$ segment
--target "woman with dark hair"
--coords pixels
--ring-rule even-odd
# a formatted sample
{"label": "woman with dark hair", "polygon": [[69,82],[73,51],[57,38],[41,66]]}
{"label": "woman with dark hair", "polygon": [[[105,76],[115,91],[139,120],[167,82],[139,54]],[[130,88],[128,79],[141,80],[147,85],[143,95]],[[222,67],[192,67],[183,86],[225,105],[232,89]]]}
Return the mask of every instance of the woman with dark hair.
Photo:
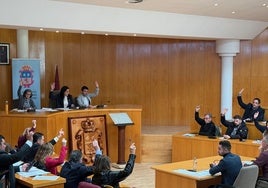
{"label": "woman with dark hair", "polygon": [[49,96],[50,99],[54,99],[56,103],[56,108],[72,108],[76,106],[74,105],[72,95],[70,95],[70,91],[68,86],[63,86],[58,94],[55,95],[54,92],[55,87],[55,83],[51,84],[51,90]]}
{"label": "woman with dark hair", "polygon": [[94,175],[92,179],[92,183],[98,185],[102,187],[105,185],[109,185],[113,187],[114,188],[119,188],[119,182],[123,181],[126,178],[132,173],[134,166],[136,155],[135,156],[136,147],[134,143],[132,143],[130,147],[130,152],[128,161],[124,169],[125,170],[117,171],[111,171],[111,167],[110,165],[111,163],[109,157],[105,156],[101,156],[95,159],[95,162],[94,167],[95,165]]}
{"label": "woman with dark hair", "polygon": [[22,84],[21,82],[17,92],[19,98],[18,109],[29,110],[35,110],[36,108],[36,107],[33,100],[32,99],[32,91],[29,89],[24,90],[23,95],[21,95]]}

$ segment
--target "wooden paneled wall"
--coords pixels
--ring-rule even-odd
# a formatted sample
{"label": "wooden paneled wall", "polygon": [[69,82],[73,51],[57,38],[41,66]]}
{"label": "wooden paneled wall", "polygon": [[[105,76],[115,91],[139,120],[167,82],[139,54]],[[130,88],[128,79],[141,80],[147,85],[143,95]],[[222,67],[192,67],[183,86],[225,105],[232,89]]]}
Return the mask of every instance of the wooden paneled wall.
{"label": "wooden paneled wall", "polygon": [[[98,80],[100,87],[100,95],[92,100],[94,104],[139,104],[143,106],[142,117],[142,124],[151,126],[164,125],[189,125],[193,128],[198,127],[194,120],[194,109],[196,105],[201,105],[201,115],[209,111],[213,114],[215,123],[219,123],[220,104],[221,60],[215,51],[215,41],[172,39],[93,35],[84,35],[72,33],[59,33],[35,31],[29,31],[29,57],[42,59],[41,72],[41,78],[42,106],[48,106],[48,95],[50,88],[50,83],[54,81],[55,65],[58,65],[61,85],[69,85],[72,96],[78,96],[82,85],[87,85],[93,91],[95,87],[93,81]],[[234,59],[233,114],[242,114],[236,100],[236,95],[241,88],[245,88],[243,98],[247,103],[255,97],[261,97],[263,106],[268,106],[268,89],[266,85],[268,74],[268,29],[251,41],[241,41],[241,51]],[[5,99],[11,100],[11,65],[0,65],[0,85],[1,89],[0,102],[0,109],[4,110],[4,103]],[[11,43],[11,58],[16,58],[16,30],[6,29],[0,29],[0,42]]]}

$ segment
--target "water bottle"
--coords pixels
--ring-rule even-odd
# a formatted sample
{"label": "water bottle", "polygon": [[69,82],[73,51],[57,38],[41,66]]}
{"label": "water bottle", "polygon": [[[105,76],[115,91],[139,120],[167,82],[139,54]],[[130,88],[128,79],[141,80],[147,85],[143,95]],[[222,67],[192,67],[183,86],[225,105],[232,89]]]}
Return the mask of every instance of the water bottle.
{"label": "water bottle", "polygon": [[194,157],[193,162],[193,171],[197,171],[197,159],[198,158]]}
{"label": "water bottle", "polygon": [[8,101],[5,101],[5,111],[7,115],[9,111]]}

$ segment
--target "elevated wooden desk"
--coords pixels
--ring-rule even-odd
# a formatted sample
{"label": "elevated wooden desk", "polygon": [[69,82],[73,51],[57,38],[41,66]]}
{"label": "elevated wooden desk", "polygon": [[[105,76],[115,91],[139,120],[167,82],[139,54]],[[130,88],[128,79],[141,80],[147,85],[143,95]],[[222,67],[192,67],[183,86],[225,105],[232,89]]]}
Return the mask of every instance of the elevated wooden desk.
{"label": "elevated wooden desk", "polygon": [[[153,166],[152,168],[155,169],[155,188],[162,188],[166,187],[171,188],[206,188],[210,185],[214,185],[220,183],[221,181],[221,176],[210,176],[210,175],[202,177],[191,176],[191,175],[179,173],[174,171],[174,170],[183,169],[192,169],[193,165],[193,160],[186,160],[188,161],[183,161],[179,162]],[[197,171],[205,170],[209,169],[209,164],[213,162],[215,160],[219,160],[223,157],[219,156],[211,156],[213,157],[202,158],[198,158]],[[241,160],[251,160],[254,158],[246,157],[241,157]]]}
{"label": "elevated wooden desk", "polygon": [[[9,112],[9,114],[5,114],[5,111],[0,113],[1,124],[0,129],[0,133],[5,136],[7,142],[13,146],[17,145],[18,137],[23,131],[26,127],[30,127],[33,119],[37,119],[37,127],[36,131],[44,134],[46,142],[48,141],[56,136],[61,127],[65,133],[64,137],[69,139],[68,124],[68,118],[80,117],[93,116],[105,116],[106,120],[106,126],[108,145],[108,154],[112,162],[117,162],[118,156],[118,128],[114,124],[112,120],[109,115],[109,113],[126,112],[135,125],[127,126],[125,130],[125,135],[126,139],[130,139],[134,141],[137,147],[136,152],[137,157],[136,162],[141,162],[141,114],[142,108],[138,105],[114,105],[99,109],[94,109],[72,110],[68,111],[46,112]],[[129,152],[129,142],[125,142],[125,158],[128,158]],[[60,152],[61,143],[55,145],[55,152],[58,153]]]}
{"label": "elevated wooden desk", "polygon": [[50,181],[52,180],[33,180],[33,177],[26,177],[28,178],[19,175],[16,173],[15,175],[17,187],[19,187],[21,185],[31,188],[64,188],[64,183],[66,182],[65,178],[60,177],[59,176],[57,180]]}
{"label": "elevated wooden desk", "polygon": [[[172,162],[176,162],[181,161],[194,159],[192,158],[196,157],[198,158],[214,156],[218,154],[217,150],[220,139],[219,138],[215,139],[210,139],[206,136],[202,136],[196,135],[193,137],[187,137],[182,135],[185,133],[179,133],[172,136]],[[256,157],[260,154],[258,149],[260,145],[260,144],[253,143],[254,140],[246,140],[245,142],[241,142],[237,139],[228,139],[231,143],[232,147],[231,152],[242,156],[251,157]]]}

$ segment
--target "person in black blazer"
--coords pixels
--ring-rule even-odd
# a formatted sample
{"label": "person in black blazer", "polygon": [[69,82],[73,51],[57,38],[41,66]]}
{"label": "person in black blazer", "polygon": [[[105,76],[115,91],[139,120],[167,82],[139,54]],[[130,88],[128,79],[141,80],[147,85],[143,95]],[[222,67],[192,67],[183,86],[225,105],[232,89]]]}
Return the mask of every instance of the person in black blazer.
{"label": "person in black blazer", "polygon": [[221,123],[226,127],[227,127],[226,133],[222,136],[226,139],[241,139],[239,140],[247,139],[248,131],[248,129],[244,121],[243,122],[241,117],[242,116],[236,115],[232,118],[234,119],[232,122],[225,119],[225,115],[228,109],[225,108],[221,113]]}
{"label": "person in black blazer", "polygon": [[55,100],[56,104],[56,108],[74,108],[75,106],[73,102],[73,99],[71,94],[70,96],[70,91],[68,86],[63,86],[58,94],[54,95],[55,83],[52,83],[51,86],[51,90],[49,96],[49,98]]}
{"label": "person in black blazer", "polygon": [[245,110],[243,116],[242,115],[242,120],[246,121],[251,122],[254,120],[254,115],[257,111],[259,114],[256,120],[259,121],[263,121],[264,119],[265,110],[259,106],[261,102],[259,98],[254,98],[252,103],[245,104],[242,100],[242,92],[245,90],[243,89],[242,88],[238,94],[237,99],[240,106],[242,108]]}

